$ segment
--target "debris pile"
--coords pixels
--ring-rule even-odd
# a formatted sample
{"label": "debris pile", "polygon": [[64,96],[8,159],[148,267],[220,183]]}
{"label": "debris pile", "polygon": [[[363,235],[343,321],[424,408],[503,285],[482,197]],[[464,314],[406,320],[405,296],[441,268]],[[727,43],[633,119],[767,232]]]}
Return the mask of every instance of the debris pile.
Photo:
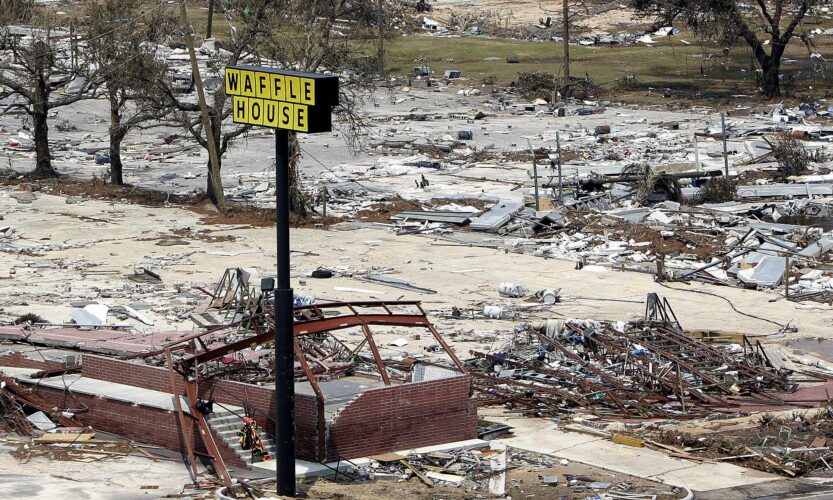
{"label": "debris pile", "polygon": [[483,405],[500,405],[533,416],[562,416],[586,410],[600,417],[651,418],[687,418],[704,417],[713,413],[738,413],[746,406],[780,401],[778,394],[790,391],[789,370],[775,368],[760,348],[744,338],[744,344],[721,345],[707,343],[684,334],[668,304],[651,295],[645,319],[628,322],[607,322],[588,320],[548,320],[538,327],[526,326],[503,346],[490,352],[471,351],[472,358],[468,363]]}
{"label": "debris pile", "polygon": [[505,473],[507,469],[506,449],[491,449],[487,447],[480,449],[464,449],[411,454],[406,457],[393,453],[373,457],[369,466],[359,468],[356,478],[374,480],[406,480],[415,477],[431,488],[435,485],[461,487],[468,493],[480,491],[502,494],[491,490],[495,488],[493,477],[501,476],[505,486]]}
{"label": "debris pile", "polygon": [[[357,485],[389,482],[422,486],[409,491],[415,494],[483,496],[505,498],[524,493],[527,497],[560,498],[648,499],[676,500],[685,496],[684,489],[663,485],[621,474],[617,474],[550,456],[501,445],[496,447],[482,446],[403,455],[392,453],[371,457],[367,463],[353,464],[333,472],[333,481],[343,486]],[[239,481],[223,493],[239,498],[259,498],[274,487],[272,480]],[[310,492],[314,491],[315,480],[308,480]]]}
{"label": "debris pile", "polygon": [[828,407],[814,412],[793,412],[789,415],[778,416],[765,412],[753,422],[756,426],[739,430],[704,434],[669,431],[656,432],[655,441],[679,448],[694,456],[719,462],[728,462],[763,471],[794,477],[824,473],[833,470],[833,453],[828,436],[833,428],[833,413]]}
{"label": "debris pile", "polygon": [[141,456],[154,460],[173,460],[152,452],[156,447],[134,443],[126,440],[98,439],[94,431],[78,428],[61,428],[61,432],[43,433],[35,438],[7,436],[1,439],[7,444],[14,447],[10,453],[21,463],[25,463],[34,457],[42,457],[58,461],[93,462],[131,455]]}

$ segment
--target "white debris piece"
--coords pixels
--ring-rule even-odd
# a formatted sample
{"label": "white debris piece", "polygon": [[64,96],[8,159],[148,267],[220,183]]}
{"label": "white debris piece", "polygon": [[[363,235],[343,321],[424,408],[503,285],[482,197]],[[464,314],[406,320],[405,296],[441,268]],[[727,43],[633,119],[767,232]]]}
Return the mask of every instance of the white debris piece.
{"label": "white debris piece", "polygon": [[405,339],[400,337],[400,338],[394,340],[389,343],[389,345],[397,347],[403,347],[407,345],[408,345],[408,341]]}
{"label": "white debris piece", "polygon": [[108,306],[101,304],[90,304],[81,309],[77,309],[71,313],[72,320],[77,324],[83,326],[98,326],[106,324],[107,317],[109,310]]}

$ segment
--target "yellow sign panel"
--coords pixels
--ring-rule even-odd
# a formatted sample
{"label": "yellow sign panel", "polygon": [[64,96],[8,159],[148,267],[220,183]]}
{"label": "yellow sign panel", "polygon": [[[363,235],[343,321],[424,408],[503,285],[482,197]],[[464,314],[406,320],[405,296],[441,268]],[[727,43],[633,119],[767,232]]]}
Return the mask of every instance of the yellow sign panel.
{"label": "yellow sign panel", "polygon": [[301,78],[300,81],[301,90],[300,103],[313,106],[315,105],[315,84],[314,80],[307,78]]}
{"label": "yellow sign panel", "polygon": [[233,122],[243,124],[258,125],[304,132],[309,132],[309,106],[302,104],[297,104],[253,97],[233,96]]}
{"label": "yellow sign panel", "polygon": [[272,94],[272,99],[280,101],[284,101],[285,100],[284,80],[283,75],[278,75],[273,74],[269,75],[271,84]]}
{"label": "yellow sign panel", "polygon": [[278,128],[278,102],[271,100],[265,100],[264,103],[264,114],[263,121],[262,125],[267,127],[274,128]]}
{"label": "yellow sign panel", "polygon": [[271,84],[270,79],[268,74],[264,73],[255,73],[255,83],[256,81],[255,89],[256,97],[264,99],[272,99],[271,88]]}
{"label": "yellow sign panel", "polygon": [[226,94],[233,97],[233,111],[232,116],[235,123],[254,125],[305,132],[319,132],[331,130],[331,109],[338,101],[338,78],[331,76],[246,66],[239,67],[227,67],[225,71],[225,88]]}
{"label": "yellow sign panel", "polygon": [[241,71],[242,85],[241,95],[245,96],[255,96],[254,85],[254,71]]}
{"label": "yellow sign panel", "polygon": [[286,85],[286,100],[293,103],[300,103],[300,77],[286,76],[284,78]]}
{"label": "yellow sign panel", "polygon": [[247,105],[247,123],[254,125],[262,125],[263,119],[263,100],[255,98],[249,98]]}

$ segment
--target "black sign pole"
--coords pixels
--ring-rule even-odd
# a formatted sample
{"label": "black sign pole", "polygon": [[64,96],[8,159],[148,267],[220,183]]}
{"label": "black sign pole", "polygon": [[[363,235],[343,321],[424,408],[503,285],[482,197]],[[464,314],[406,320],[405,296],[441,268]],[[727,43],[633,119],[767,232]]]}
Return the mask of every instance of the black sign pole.
{"label": "black sign pole", "polygon": [[275,325],[276,449],[276,469],[277,493],[284,496],[295,497],[295,482],[294,367],[294,321],[293,317],[294,301],[293,291],[290,286],[289,178],[289,131],[277,128],[276,133],[276,218],[277,240],[277,286],[275,290],[275,300],[274,321]]}

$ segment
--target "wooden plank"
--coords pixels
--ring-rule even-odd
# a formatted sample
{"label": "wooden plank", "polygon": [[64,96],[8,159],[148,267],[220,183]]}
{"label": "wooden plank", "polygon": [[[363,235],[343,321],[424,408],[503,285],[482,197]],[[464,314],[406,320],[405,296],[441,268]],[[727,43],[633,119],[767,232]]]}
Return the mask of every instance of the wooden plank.
{"label": "wooden plank", "polygon": [[175,404],[180,425],[180,434],[186,446],[188,462],[190,467],[192,480],[196,483],[198,479],[198,471],[192,443],[188,438],[188,434],[192,432],[192,427],[183,410],[180,399],[180,395],[177,389],[175,373],[173,366],[173,359],[170,348],[166,348],[165,352],[169,377],[171,388],[171,394]]}
{"label": "wooden plank", "polygon": [[81,449],[69,448],[68,447],[67,451],[73,451],[78,452],[84,454],[97,454],[106,455],[121,456],[125,456],[129,453],[116,452],[104,450]]}
{"label": "wooden plank", "polygon": [[88,441],[93,439],[95,435],[94,433],[71,434],[69,433],[56,433],[52,434],[47,434],[34,438],[34,442],[38,444],[59,443],[69,443],[81,441]]}
{"label": "wooden plank", "polygon": [[397,462],[406,458],[406,457],[397,453],[392,452],[371,456],[370,458],[379,462]]}
{"label": "wooden plank", "polygon": [[405,458],[399,461],[410,470],[425,484],[430,488],[433,488],[434,486],[433,482],[425,476],[415,467],[410,464]]}
{"label": "wooden plank", "polygon": [[620,434],[614,434],[612,437],[612,441],[615,443],[629,446],[634,447],[644,447],[645,443],[643,439],[638,438]]}

